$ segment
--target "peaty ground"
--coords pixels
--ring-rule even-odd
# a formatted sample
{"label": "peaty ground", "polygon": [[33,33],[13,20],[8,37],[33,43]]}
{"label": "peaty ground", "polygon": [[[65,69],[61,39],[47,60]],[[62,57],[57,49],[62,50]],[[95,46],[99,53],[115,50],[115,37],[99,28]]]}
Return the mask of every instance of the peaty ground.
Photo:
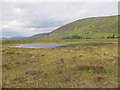
{"label": "peaty ground", "polygon": [[[118,44],[116,39],[114,40],[109,40],[111,39],[105,40],[94,40],[90,39],[92,40],[71,40],[71,42],[89,42],[87,43],[94,42],[109,42],[114,44],[95,46],[90,45],[84,46],[79,46],[81,45],[65,47],[53,48],[42,48],[38,49],[22,48],[10,48],[6,47],[15,44],[20,44],[20,42],[19,43],[14,41],[3,41],[2,56],[3,56],[2,60],[2,64],[3,72],[2,70],[3,76],[3,88],[117,88],[118,86]],[[61,39],[61,42],[70,42],[70,40],[62,41]],[[28,42],[26,40],[26,43],[35,43],[34,41]],[[54,43],[57,41],[49,41]],[[25,41],[20,41],[23,43],[25,43]],[[59,41],[56,42],[60,42],[60,39]]]}

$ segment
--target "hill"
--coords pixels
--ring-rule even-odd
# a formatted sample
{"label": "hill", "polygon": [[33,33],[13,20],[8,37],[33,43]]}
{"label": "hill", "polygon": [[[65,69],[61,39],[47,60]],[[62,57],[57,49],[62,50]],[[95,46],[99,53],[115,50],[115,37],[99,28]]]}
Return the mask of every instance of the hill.
{"label": "hill", "polygon": [[15,36],[11,37],[7,38],[9,37],[1,37],[0,40],[17,40],[25,38],[24,36]]}
{"label": "hill", "polygon": [[44,36],[50,34],[48,33],[39,33],[41,34],[32,35],[34,36],[23,38],[26,39],[31,39],[32,40],[42,38]]}
{"label": "hill", "polygon": [[99,17],[95,17],[82,19],[72,22],[60,27],[52,32],[48,35],[44,36],[43,39],[70,39],[74,38],[72,39],[87,38],[100,38],[117,37],[118,35],[118,16],[116,15],[117,16],[113,16]]}

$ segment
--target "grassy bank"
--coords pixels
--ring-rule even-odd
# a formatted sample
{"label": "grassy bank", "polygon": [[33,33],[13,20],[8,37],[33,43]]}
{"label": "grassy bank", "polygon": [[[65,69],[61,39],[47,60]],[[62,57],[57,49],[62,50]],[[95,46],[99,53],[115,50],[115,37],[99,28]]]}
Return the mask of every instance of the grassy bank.
{"label": "grassy bank", "polygon": [[118,42],[118,39],[63,39],[59,40],[3,40],[2,43],[3,48],[6,47],[13,46],[21,44],[25,44],[34,43],[114,43]]}
{"label": "grassy bank", "polygon": [[[3,72],[3,87],[6,88],[10,87],[14,88],[18,87],[25,88],[25,87],[30,88],[78,88],[114,88],[118,86],[118,46],[117,39],[93,39],[79,40],[75,39],[77,40],[7,40],[3,41],[3,46],[2,50],[3,60],[2,59],[3,65],[2,64]],[[50,48],[31,49],[27,48],[11,48],[5,47],[5,45],[9,46],[10,45],[20,44],[29,43],[65,43],[68,42],[74,42],[78,43],[80,42],[93,43],[91,42],[98,43],[113,43],[113,44],[98,46],[72,46],[68,47]]]}

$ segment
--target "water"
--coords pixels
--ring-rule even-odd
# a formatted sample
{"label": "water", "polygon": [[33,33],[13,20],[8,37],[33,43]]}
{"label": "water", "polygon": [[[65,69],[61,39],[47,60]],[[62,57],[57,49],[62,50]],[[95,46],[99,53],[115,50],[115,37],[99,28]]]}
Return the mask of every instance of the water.
{"label": "water", "polygon": [[11,47],[22,48],[52,48],[64,46],[70,45],[72,43],[61,43],[55,44],[57,43],[45,44],[41,44],[37,43],[35,44],[22,44],[18,46],[13,46]]}
{"label": "water", "polygon": [[33,44],[22,44],[17,46],[13,46],[11,47],[20,48],[53,48],[60,47],[73,46],[96,46],[107,45],[111,43],[55,43],[47,44],[49,43],[45,44],[35,43]]}

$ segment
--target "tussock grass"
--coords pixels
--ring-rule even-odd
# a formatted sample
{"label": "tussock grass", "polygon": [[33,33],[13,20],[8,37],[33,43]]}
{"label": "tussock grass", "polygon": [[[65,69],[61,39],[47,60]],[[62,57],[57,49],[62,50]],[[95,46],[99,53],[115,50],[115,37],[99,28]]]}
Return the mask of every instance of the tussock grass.
{"label": "tussock grass", "polygon": [[[79,46],[81,45],[75,46],[64,47],[54,48],[36,48],[38,49],[30,48],[8,48],[6,47],[2,48],[3,61],[2,69],[3,67],[3,88],[114,88],[118,87],[118,46],[117,41],[116,39],[112,40],[96,40],[90,39],[92,40],[84,41],[85,42],[109,42],[114,44],[103,45],[97,46]],[[16,41],[16,43],[13,42],[15,41],[10,41],[10,43],[6,41],[2,44],[4,45],[8,45],[12,44],[12,43],[16,44],[22,42],[26,42],[24,41]],[[75,41],[70,41],[73,42],[81,42],[78,40],[73,40]],[[57,42],[53,40],[50,42],[52,42],[56,43]],[[63,41],[66,42],[70,42],[69,40],[67,41]],[[30,41],[33,42],[37,42],[35,41]],[[62,39],[61,42],[63,42]]]}

